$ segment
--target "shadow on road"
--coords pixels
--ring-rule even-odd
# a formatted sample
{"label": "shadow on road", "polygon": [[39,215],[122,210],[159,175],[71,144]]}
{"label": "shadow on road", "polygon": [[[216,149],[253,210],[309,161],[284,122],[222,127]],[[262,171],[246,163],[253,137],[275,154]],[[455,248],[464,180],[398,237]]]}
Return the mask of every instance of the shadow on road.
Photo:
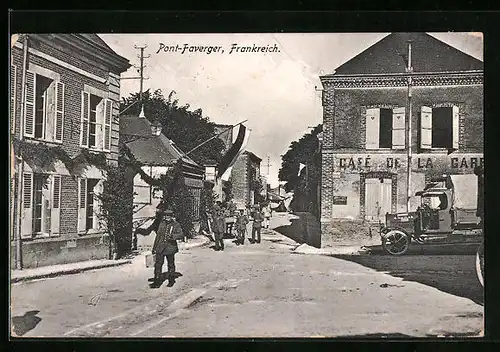
{"label": "shadow on road", "polygon": [[36,310],[26,312],[23,316],[16,316],[12,317],[12,327],[13,333],[17,336],[23,336],[28,332],[33,329],[40,323],[42,319],[36,316],[40,311]]}
{"label": "shadow on road", "polygon": [[[475,270],[475,256],[471,255],[407,255],[398,257],[386,255],[359,255],[355,256],[341,255],[333,256],[340,259],[348,260],[379,271],[386,272],[390,275],[395,277],[399,277],[406,281],[418,282],[425,285],[433,287],[443,292],[470,299],[480,305],[484,305],[483,289],[477,278]],[[421,299],[425,302],[425,296]]]}
{"label": "shadow on road", "polygon": [[301,244],[305,243],[307,239],[305,234],[300,225],[300,219],[299,218],[295,219],[290,219],[291,224],[289,225],[280,226],[272,229],[283,235],[291,239],[296,242]]}

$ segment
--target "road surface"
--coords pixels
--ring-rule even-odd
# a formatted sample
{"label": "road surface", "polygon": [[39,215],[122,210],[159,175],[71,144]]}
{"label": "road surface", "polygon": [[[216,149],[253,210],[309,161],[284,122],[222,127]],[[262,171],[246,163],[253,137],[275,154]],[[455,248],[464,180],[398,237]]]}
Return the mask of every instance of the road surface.
{"label": "road surface", "polygon": [[[409,276],[402,278],[390,275],[391,265],[403,265],[385,257],[339,258],[315,255],[298,255],[290,251],[298,244],[282,236],[268,231],[260,244],[237,246],[227,239],[225,252],[217,252],[208,247],[204,247],[181,251],[177,256],[177,270],[183,274],[171,288],[165,284],[157,289],[150,288],[147,281],[152,275],[152,269],[145,268],[143,256],[135,258],[132,264],[36,281],[11,285],[11,314],[16,335],[28,337],[282,337],[415,336],[467,336],[478,334],[482,328],[483,307],[473,294],[448,289],[440,290],[440,286]],[[407,271],[414,267],[422,272],[430,269],[434,278],[439,276],[434,271],[438,262],[440,270],[469,271],[464,258],[427,258],[415,256],[403,264]],[[288,222],[288,215],[275,215],[271,227],[282,226]],[[476,290],[471,280],[463,290]]]}

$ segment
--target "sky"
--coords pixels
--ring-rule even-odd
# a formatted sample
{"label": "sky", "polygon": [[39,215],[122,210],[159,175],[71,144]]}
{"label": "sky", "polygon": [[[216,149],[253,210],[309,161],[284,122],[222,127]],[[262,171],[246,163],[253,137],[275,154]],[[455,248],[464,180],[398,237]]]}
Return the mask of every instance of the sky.
{"label": "sky", "polygon": [[[232,124],[247,120],[245,124],[251,131],[247,149],[262,158],[261,173],[267,176],[272,187],[278,186],[278,173],[281,166],[281,157],[288,149],[291,142],[298,139],[316,125],[322,123],[319,75],[333,73],[339,66],[389,34],[384,33],[283,33],[225,34],[100,34],[101,38],[116,52],[129,60],[131,64],[139,66],[139,50],[135,47],[147,45],[144,51],[146,58],[144,72],[144,90],[161,89],[166,97],[173,89],[180,105],[189,104],[192,111],[201,108],[205,116],[215,123]],[[450,33],[429,33],[429,34],[478,59],[483,60],[483,44],[481,33]],[[121,92],[122,98],[139,91],[139,80],[129,79],[121,81]],[[254,46],[268,48],[278,47],[278,52],[230,52],[234,43],[239,47]],[[216,53],[182,51],[186,43],[190,47],[220,47]],[[121,77],[138,77],[138,69],[133,66]],[[159,50],[162,43],[166,48],[179,45],[179,51]]]}

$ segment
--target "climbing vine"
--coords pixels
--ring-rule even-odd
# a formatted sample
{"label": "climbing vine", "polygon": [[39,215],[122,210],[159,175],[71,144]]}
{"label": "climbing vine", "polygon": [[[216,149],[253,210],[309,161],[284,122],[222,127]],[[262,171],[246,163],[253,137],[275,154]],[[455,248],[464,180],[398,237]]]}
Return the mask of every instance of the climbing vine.
{"label": "climbing vine", "polygon": [[139,174],[143,181],[149,185],[156,187],[162,191],[162,199],[159,206],[172,210],[186,237],[193,237],[193,229],[194,215],[192,211],[192,196],[188,188],[184,183],[183,176],[182,160],[180,158],[175,165],[164,174],[157,177],[152,177],[143,171],[141,163],[137,161],[126,145],[122,144],[120,148],[122,156],[119,160],[122,166],[131,168],[135,174]]}

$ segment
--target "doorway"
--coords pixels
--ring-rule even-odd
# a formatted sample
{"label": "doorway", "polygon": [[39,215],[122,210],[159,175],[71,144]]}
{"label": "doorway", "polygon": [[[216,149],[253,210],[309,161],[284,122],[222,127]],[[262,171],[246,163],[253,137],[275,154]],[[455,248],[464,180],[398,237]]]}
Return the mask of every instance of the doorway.
{"label": "doorway", "polygon": [[390,213],[392,205],[392,179],[381,177],[379,178],[365,178],[365,219],[372,221],[384,221],[386,213]]}

